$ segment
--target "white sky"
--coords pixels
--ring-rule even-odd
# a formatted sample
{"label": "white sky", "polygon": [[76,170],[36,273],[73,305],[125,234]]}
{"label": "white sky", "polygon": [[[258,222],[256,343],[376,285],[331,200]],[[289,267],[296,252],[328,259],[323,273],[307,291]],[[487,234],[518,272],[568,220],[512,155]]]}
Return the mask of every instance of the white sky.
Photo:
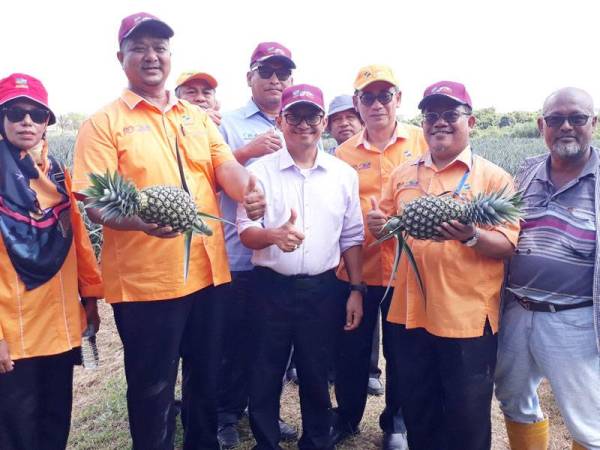
{"label": "white sky", "polygon": [[251,53],[259,41],[278,41],[290,48],[297,66],[293,81],[318,85],[324,92],[327,103],[336,94],[351,93],[354,77],[361,66],[374,63],[391,65],[400,81],[403,97],[400,113],[410,117],[417,113],[416,106],[424,88],[435,81],[446,79],[464,82],[470,92],[475,108],[494,106],[498,111],[539,110],[545,97],[556,88],[571,85],[588,90],[600,105],[599,23],[600,3],[594,0],[506,0],[502,1],[432,0],[304,0],[249,1],[111,0],[89,1],[46,0],[12,1],[4,0],[0,8],[2,47],[0,59],[0,77],[15,72],[25,72],[40,78],[49,90],[51,107],[58,114],[74,111],[89,114],[116,98],[127,82],[116,58],[118,28],[123,17],[134,12],[145,11],[157,15],[174,29],[172,67],[168,87],[172,88],[178,74],[183,70],[196,69],[212,73],[220,83],[217,93],[225,112],[245,104],[250,94],[245,79]]}

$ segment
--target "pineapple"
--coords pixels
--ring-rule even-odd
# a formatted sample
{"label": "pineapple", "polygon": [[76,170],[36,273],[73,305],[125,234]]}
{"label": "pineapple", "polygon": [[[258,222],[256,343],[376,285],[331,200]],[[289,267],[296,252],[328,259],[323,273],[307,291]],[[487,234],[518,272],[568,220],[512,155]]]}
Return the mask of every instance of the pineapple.
{"label": "pineapple", "polygon": [[127,217],[137,216],[147,223],[154,223],[162,227],[169,226],[176,232],[184,233],[185,239],[185,250],[184,275],[187,279],[192,232],[212,236],[212,230],[203,222],[203,217],[218,220],[224,220],[209,214],[199,212],[191,196],[181,188],[161,185],[151,186],[138,191],[133,183],[124,179],[116,172],[111,176],[108,172],[104,175],[90,174],[91,185],[84,193],[89,201],[85,208],[96,208],[100,210],[103,220],[117,220]]}
{"label": "pineapple", "polygon": [[396,248],[394,264],[390,280],[384,298],[391,285],[392,280],[397,270],[401,254],[405,252],[416,275],[423,294],[424,292],[423,284],[411,250],[406,241],[408,236],[421,240],[430,239],[440,235],[436,230],[442,223],[457,220],[464,224],[470,224],[492,226],[505,222],[511,222],[518,221],[521,216],[522,196],[520,192],[508,195],[506,187],[498,191],[490,193],[479,193],[470,201],[457,200],[448,195],[438,196],[425,196],[414,199],[405,205],[401,214],[390,217],[384,226],[382,236],[374,243],[379,243],[391,238],[396,238]]}

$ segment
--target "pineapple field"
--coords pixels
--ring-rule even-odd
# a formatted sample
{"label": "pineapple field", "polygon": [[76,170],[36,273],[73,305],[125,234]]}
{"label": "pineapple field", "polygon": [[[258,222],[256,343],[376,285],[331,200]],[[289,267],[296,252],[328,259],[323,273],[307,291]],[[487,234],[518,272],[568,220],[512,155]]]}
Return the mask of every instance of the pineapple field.
{"label": "pineapple field", "polygon": [[[119,450],[131,447],[129,435],[125,397],[126,386],[123,368],[121,344],[115,327],[111,308],[102,302],[99,306],[102,320],[101,328],[98,334],[98,344],[100,355],[100,367],[96,370],[77,368],[75,374],[72,425],[68,448],[72,450],[111,449]],[[546,151],[543,141],[539,138],[500,136],[476,136],[471,140],[474,152],[494,162],[514,174],[523,159]],[[383,397],[369,397],[360,433],[337,447],[341,450],[374,450],[380,448],[381,434],[378,425],[378,417],[384,405]],[[551,421],[551,437],[550,450],[570,449],[570,439],[553,399],[549,386],[544,382],[540,390],[543,407]],[[283,390],[281,417],[297,428],[301,426],[299,410],[298,387],[292,383]],[[50,152],[70,166],[75,137],[71,135],[50,135]],[[502,416],[494,399],[493,410],[493,450],[509,449]],[[253,444],[247,418],[243,418],[241,431],[242,443],[240,450],[249,450]],[[102,237],[100,227],[85,220],[96,251],[100,248]],[[175,448],[182,448],[182,429],[179,421]],[[297,448],[295,443],[283,445],[285,449]],[[383,368],[383,358],[379,358]]]}

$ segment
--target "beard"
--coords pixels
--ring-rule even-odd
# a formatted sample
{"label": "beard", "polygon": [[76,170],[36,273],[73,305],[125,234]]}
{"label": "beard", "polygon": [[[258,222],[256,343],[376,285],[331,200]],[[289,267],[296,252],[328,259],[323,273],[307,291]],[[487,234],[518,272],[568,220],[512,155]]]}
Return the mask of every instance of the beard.
{"label": "beard", "polygon": [[585,153],[589,145],[583,145],[576,141],[577,142],[563,143],[559,142],[555,143],[552,149],[555,154],[560,158],[566,160],[572,160],[577,159]]}

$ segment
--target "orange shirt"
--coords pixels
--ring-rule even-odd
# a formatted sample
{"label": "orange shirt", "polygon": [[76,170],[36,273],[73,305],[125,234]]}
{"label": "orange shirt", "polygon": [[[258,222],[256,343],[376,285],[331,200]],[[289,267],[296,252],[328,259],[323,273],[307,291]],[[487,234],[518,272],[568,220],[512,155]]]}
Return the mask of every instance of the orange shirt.
{"label": "orange shirt", "polygon": [[[89,186],[88,174],[118,171],[122,176],[134,182],[139,189],[154,185],[182,186],[176,155],[177,142],[188,187],[199,209],[210,214],[219,215],[216,191],[215,169],[224,162],[233,161],[234,157],[212,121],[204,111],[171,95],[171,100],[164,112],[131,91],[126,89],[121,97],[95,114],[82,125],[75,145],[74,164],[74,190],[79,193]],[[220,222],[209,221],[214,234],[210,237],[195,235],[192,240],[188,280],[184,283],[184,238],[162,239],[136,231],[120,231],[104,227],[104,238],[101,261],[107,301],[111,303],[126,301],[144,301],[174,299],[190,294],[212,284],[216,285],[231,281]]]}
{"label": "orange shirt", "polygon": [[[394,247],[392,242],[386,242],[381,245],[368,247],[375,239],[367,229],[366,215],[371,209],[371,196],[379,201],[392,172],[397,166],[407,161],[418,158],[426,151],[427,145],[421,128],[407,124],[397,123],[394,135],[383,151],[374,147],[368,142],[365,129],[343,143],[336,150],[336,156],[349,164],[357,171],[359,178],[359,191],[361,207],[365,229],[365,240],[363,246],[363,280],[367,285],[378,286],[387,286],[390,279],[394,255]],[[343,261],[338,270],[338,277],[348,281]]]}
{"label": "orange shirt", "polygon": [[[79,301],[79,296],[103,298],[102,282],[92,247],[75,199],[71,193],[71,218],[73,237],[71,248],[59,272],[46,283],[30,291],[26,291],[11,262],[2,238],[0,238],[0,322],[0,339],[6,340],[11,358],[18,359],[59,354],[80,346],[82,333],[86,325],[84,310]],[[65,173],[67,191],[71,191],[69,174]],[[42,172],[41,177],[46,183],[50,182]]]}
{"label": "orange shirt", "polygon": [[[422,327],[432,334],[443,337],[464,338],[482,336],[487,317],[494,332],[498,330],[500,288],[503,280],[504,270],[503,260],[485,256],[457,241],[436,242],[409,238],[407,242],[413,251],[425,289],[426,305],[414,273],[406,257],[402,256],[396,279],[393,297],[387,321],[404,324],[408,328]],[[403,205],[416,198],[427,194],[436,195],[455,190],[464,174],[468,171],[468,176],[461,195],[468,199],[481,192],[493,192],[508,186],[513,189],[513,178],[502,169],[481,157],[476,155],[467,147],[454,161],[442,170],[437,170],[428,153],[420,160],[402,165],[395,170],[387,187],[381,207],[384,212],[394,214],[401,210]],[[518,242],[519,224],[504,224],[489,229],[502,233],[514,246]]]}

